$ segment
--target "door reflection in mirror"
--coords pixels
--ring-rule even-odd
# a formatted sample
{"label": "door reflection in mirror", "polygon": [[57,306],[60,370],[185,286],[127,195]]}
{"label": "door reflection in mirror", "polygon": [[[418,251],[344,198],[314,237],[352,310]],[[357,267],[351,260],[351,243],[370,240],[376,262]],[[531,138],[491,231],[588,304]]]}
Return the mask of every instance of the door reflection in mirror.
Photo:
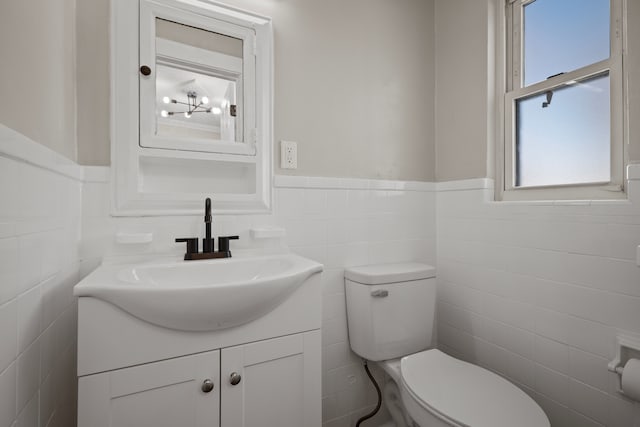
{"label": "door reflection in mirror", "polygon": [[190,138],[214,141],[243,142],[242,111],[242,95],[243,40],[159,18],[156,19],[156,135],[161,137]]}

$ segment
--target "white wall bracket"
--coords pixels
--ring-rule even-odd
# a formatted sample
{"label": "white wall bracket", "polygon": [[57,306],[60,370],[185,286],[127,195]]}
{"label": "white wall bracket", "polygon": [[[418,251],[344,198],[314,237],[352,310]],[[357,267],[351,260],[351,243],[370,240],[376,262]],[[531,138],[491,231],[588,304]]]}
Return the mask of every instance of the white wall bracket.
{"label": "white wall bracket", "polygon": [[250,233],[253,239],[263,239],[284,238],[286,235],[286,231],[283,227],[269,226],[263,227],[258,227],[250,229]]}
{"label": "white wall bracket", "polygon": [[116,242],[119,244],[147,244],[153,241],[153,233],[135,233],[117,232],[116,237]]}

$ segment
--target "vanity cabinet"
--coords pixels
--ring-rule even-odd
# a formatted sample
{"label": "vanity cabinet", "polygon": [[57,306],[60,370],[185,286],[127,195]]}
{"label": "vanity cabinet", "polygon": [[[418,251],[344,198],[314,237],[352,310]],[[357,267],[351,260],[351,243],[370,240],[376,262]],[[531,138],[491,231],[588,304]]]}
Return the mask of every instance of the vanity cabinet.
{"label": "vanity cabinet", "polygon": [[[98,374],[80,378],[78,394],[79,403],[78,426],[85,427],[219,427],[220,401],[220,350],[208,352]],[[210,392],[206,393],[202,391],[204,380],[210,380],[214,386]]]}
{"label": "vanity cabinet", "polygon": [[320,332],[316,330],[195,354],[87,376],[79,378],[79,427],[263,427],[267,426],[290,427],[319,427],[321,418],[319,385],[320,371]]}
{"label": "vanity cabinet", "polygon": [[[321,418],[320,398],[318,381],[321,376],[320,369],[320,331],[314,331],[223,349],[221,361],[221,402],[222,408],[221,415],[221,427],[298,427],[319,426]],[[242,377],[241,382],[234,386],[231,382],[233,372],[239,373]]]}

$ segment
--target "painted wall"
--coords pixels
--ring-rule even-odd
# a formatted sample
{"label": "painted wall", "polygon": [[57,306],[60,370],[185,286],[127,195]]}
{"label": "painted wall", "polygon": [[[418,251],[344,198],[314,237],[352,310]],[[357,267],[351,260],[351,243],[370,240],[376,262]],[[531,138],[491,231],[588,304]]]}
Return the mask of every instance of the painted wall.
{"label": "painted wall", "polygon": [[[324,1],[306,0],[228,0],[229,4],[273,17],[275,36],[275,173],[314,176],[352,177],[432,181],[435,175],[434,148],[434,29],[432,0],[404,0],[400,3],[381,0]],[[106,0],[89,0],[78,6],[78,104],[84,106],[79,131],[79,162],[90,165],[108,165],[109,161],[107,110],[108,106],[107,69],[105,63],[108,59],[106,12]],[[299,142],[298,170],[279,170],[279,143],[281,139]]]}
{"label": "painted wall", "polygon": [[488,0],[440,0],[435,2],[435,17],[436,39],[435,47],[436,85],[435,115],[436,121],[436,174],[438,182],[463,178],[486,177],[489,173],[487,166],[488,138],[489,120],[488,122],[490,80],[494,77],[488,73],[490,64],[487,51],[489,25],[488,21],[489,5]]}
{"label": "painted wall", "polygon": [[0,125],[0,241],[0,426],[70,427],[75,425],[76,413],[76,343],[77,307],[71,288],[78,282],[80,226],[81,168],[50,150]]}
{"label": "painted wall", "polygon": [[110,80],[109,65],[109,0],[82,0],[77,1],[76,14],[77,51],[76,55],[77,89],[77,98],[78,104],[77,119],[78,163],[90,165],[110,165],[109,125],[110,108],[109,101]]}
{"label": "painted wall", "polygon": [[627,49],[628,53],[626,65],[628,74],[627,81],[627,85],[629,93],[629,118],[628,122],[629,130],[629,145],[628,149],[629,157],[633,163],[640,163],[640,59],[640,2],[627,0],[627,5]]}
{"label": "painted wall", "polygon": [[75,0],[50,1],[46,0],[10,1],[2,3],[0,15],[0,100],[0,123],[5,125],[48,147],[70,159],[76,160],[76,127],[75,40]]}
{"label": "painted wall", "polygon": [[[494,176],[494,144],[501,131],[496,127],[495,106],[495,73],[498,69],[495,60],[496,43],[494,38],[495,20],[499,19],[504,9],[500,0],[437,0],[435,5],[436,46],[435,51],[436,73],[436,175],[438,181],[443,181]],[[628,54],[626,64],[628,75],[627,83],[629,94],[629,118],[628,122],[629,144],[626,148],[630,162],[635,163],[640,162],[640,75],[640,2],[627,0],[627,24]]]}

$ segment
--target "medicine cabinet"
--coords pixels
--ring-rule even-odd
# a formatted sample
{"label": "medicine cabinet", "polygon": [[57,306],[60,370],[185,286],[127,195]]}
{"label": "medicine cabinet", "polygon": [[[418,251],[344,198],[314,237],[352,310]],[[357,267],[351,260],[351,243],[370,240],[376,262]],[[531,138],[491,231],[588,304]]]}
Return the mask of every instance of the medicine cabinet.
{"label": "medicine cabinet", "polygon": [[200,214],[202,198],[213,197],[213,211],[221,213],[264,212],[271,207],[272,105],[272,26],[269,18],[212,1],[200,0],[113,0],[111,14],[111,103],[113,194],[113,215],[130,215]]}

